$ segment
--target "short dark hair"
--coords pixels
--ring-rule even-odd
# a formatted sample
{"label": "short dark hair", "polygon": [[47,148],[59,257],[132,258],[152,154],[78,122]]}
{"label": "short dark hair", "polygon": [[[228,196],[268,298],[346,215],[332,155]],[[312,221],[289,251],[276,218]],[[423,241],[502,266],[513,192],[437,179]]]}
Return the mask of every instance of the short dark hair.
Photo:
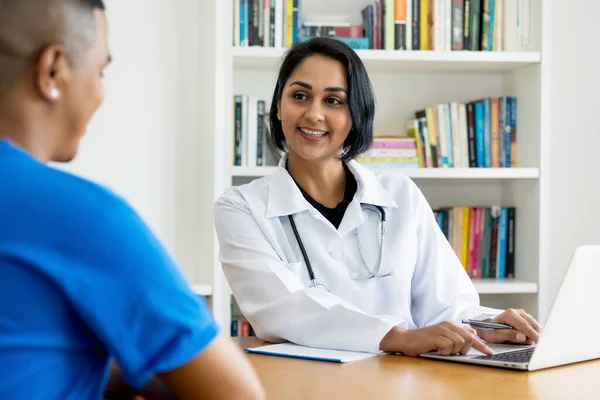
{"label": "short dark hair", "polygon": [[0,0],[0,99],[16,83],[28,64],[34,61],[43,49],[52,44],[62,44],[74,63],[81,62],[80,57],[95,38],[96,28],[94,24],[93,13],[95,9],[105,10],[105,6],[103,0]]}
{"label": "short dark hair", "polygon": [[277,105],[281,98],[285,84],[293,72],[306,58],[316,55],[321,55],[338,61],[346,68],[348,89],[348,105],[352,123],[352,128],[344,144],[344,151],[342,155],[342,160],[347,161],[352,159],[368,150],[373,140],[373,123],[375,111],[375,100],[371,83],[363,63],[354,50],[344,43],[336,39],[324,37],[317,37],[304,42],[297,43],[287,51],[280,68],[272,100],[270,114],[270,125],[271,139],[276,148],[282,151],[287,151],[287,145],[281,123],[277,117],[278,110]]}

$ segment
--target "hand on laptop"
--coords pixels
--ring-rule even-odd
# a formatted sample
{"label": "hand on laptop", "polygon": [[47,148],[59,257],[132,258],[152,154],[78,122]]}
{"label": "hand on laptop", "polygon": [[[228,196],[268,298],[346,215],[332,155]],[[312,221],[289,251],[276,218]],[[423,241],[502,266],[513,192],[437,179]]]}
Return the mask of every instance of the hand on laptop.
{"label": "hand on laptop", "polygon": [[489,343],[494,343],[509,342],[521,344],[535,344],[539,339],[542,329],[539,323],[530,315],[521,309],[508,309],[492,319],[486,320],[490,322],[506,324],[511,326],[515,329],[481,330],[477,330],[477,335]]}
{"label": "hand on laptop", "polygon": [[409,356],[415,356],[432,351],[438,351],[443,355],[467,354],[471,347],[484,353],[489,355],[493,353],[492,350],[479,340],[475,334],[475,330],[471,328],[465,328],[455,322],[446,321],[441,323],[418,329],[403,329],[399,327],[394,327],[383,339],[380,346],[381,350],[388,352],[397,352]]}

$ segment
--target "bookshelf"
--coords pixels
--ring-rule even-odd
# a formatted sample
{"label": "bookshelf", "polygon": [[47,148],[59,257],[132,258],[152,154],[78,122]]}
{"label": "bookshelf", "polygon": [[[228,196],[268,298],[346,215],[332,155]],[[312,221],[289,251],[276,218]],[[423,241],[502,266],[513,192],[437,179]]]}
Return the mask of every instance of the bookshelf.
{"label": "bookshelf", "polygon": [[[370,72],[392,72],[396,71],[411,72],[419,71],[434,72],[470,72],[475,73],[508,72],[540,62],[540,52],[454,52],[412,51],[362,50],[355,50]],[[257,47],[234,47],[232,53],[234,68],[239,69],[270,69],[278,63],[284,53],[284,49]]]}
{"label": "bookshelf", "polygon": [[[456,52],[361,50],[357,52],[364,61],[371,78],[377,100],[375,128],[387,132],[403,132],[406,121],[414,117],[414,111],[430,105],[452,101],[465,102],[489,96],[514,96],[518,97],[518,168],[451,168],[391,169],[412,178],[421,189],[433,208],[452,205],[485,206],[499,204],[517,207],[515,279],[483,279],[473,281],[485,306],[524,308],[543,322],[548,309],[547,298],[548,251],[547,222],[548,200],[549,69],[546,55],[550,33],[548,28],[549,2],[531,0],[531,31],[530,50],[526,52]],[[226,189],[272,173],[276,167],[233,167],[233,126],[232,95],[249,94],[270,102],[279,63],[284,50],[279,48],[247,47],[232,47],[231,40],[233,29],[233,0],[211,0],[216,20],[211,21],[216,35],[214,83],[215,105],[211,107],[213,136],[209,138],[211,155],[206,170],[213,173],[204,173],[200,185],[210,189],[213,201]],[[205,234],[212,251],[202,265],[210,265],[213,313],[227,332],[230,322],[231,293],[218,262],[218,245],[214,230],[206,228]],[[303,0],[301,13],[332,12],[339,14],[336,7],[343,3],[343,13],[353,17],[352,24],[359,24],[361,8],[371,1],[361,0],[324,2],[317,0]]]}
{"label": "bookshelf", "polygon": [[[539,179],[539,168],[401,168],[386,168],[374,168],[373,171],[381,171],[397,173],[405,175],[413,179],[514,179]],[[231,168],[231,174],[232,178],[251,177],[255,178],[270,175],[278,168],[273,166],[261,167],[241,167],[235,166]]]}

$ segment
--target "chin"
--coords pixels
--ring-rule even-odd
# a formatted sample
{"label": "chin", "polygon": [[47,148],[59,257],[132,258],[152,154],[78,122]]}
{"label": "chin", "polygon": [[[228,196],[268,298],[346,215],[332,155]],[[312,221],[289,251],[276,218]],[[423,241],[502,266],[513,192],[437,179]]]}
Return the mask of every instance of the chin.
{"label": "chin", "polygon": [[78,148],[76,146],[76,148],[71,150],[71,151],[61,153],[54,157],[52,161],[62,163],[66,163],[70,162],[76,157]]}

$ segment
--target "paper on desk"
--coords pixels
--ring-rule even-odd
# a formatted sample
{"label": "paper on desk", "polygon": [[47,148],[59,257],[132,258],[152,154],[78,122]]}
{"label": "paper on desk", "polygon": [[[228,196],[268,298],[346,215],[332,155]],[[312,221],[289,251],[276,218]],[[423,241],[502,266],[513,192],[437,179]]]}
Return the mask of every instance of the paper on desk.
{"label": "paper on desk", "polygon": [[355,361],[377,356],[379,354],[373,353],[369,353],[333,350],[307,347],[289,343],[284,343],[252,348],[244,348],[246,352],[262,354],[305,359],[343,363]]}

